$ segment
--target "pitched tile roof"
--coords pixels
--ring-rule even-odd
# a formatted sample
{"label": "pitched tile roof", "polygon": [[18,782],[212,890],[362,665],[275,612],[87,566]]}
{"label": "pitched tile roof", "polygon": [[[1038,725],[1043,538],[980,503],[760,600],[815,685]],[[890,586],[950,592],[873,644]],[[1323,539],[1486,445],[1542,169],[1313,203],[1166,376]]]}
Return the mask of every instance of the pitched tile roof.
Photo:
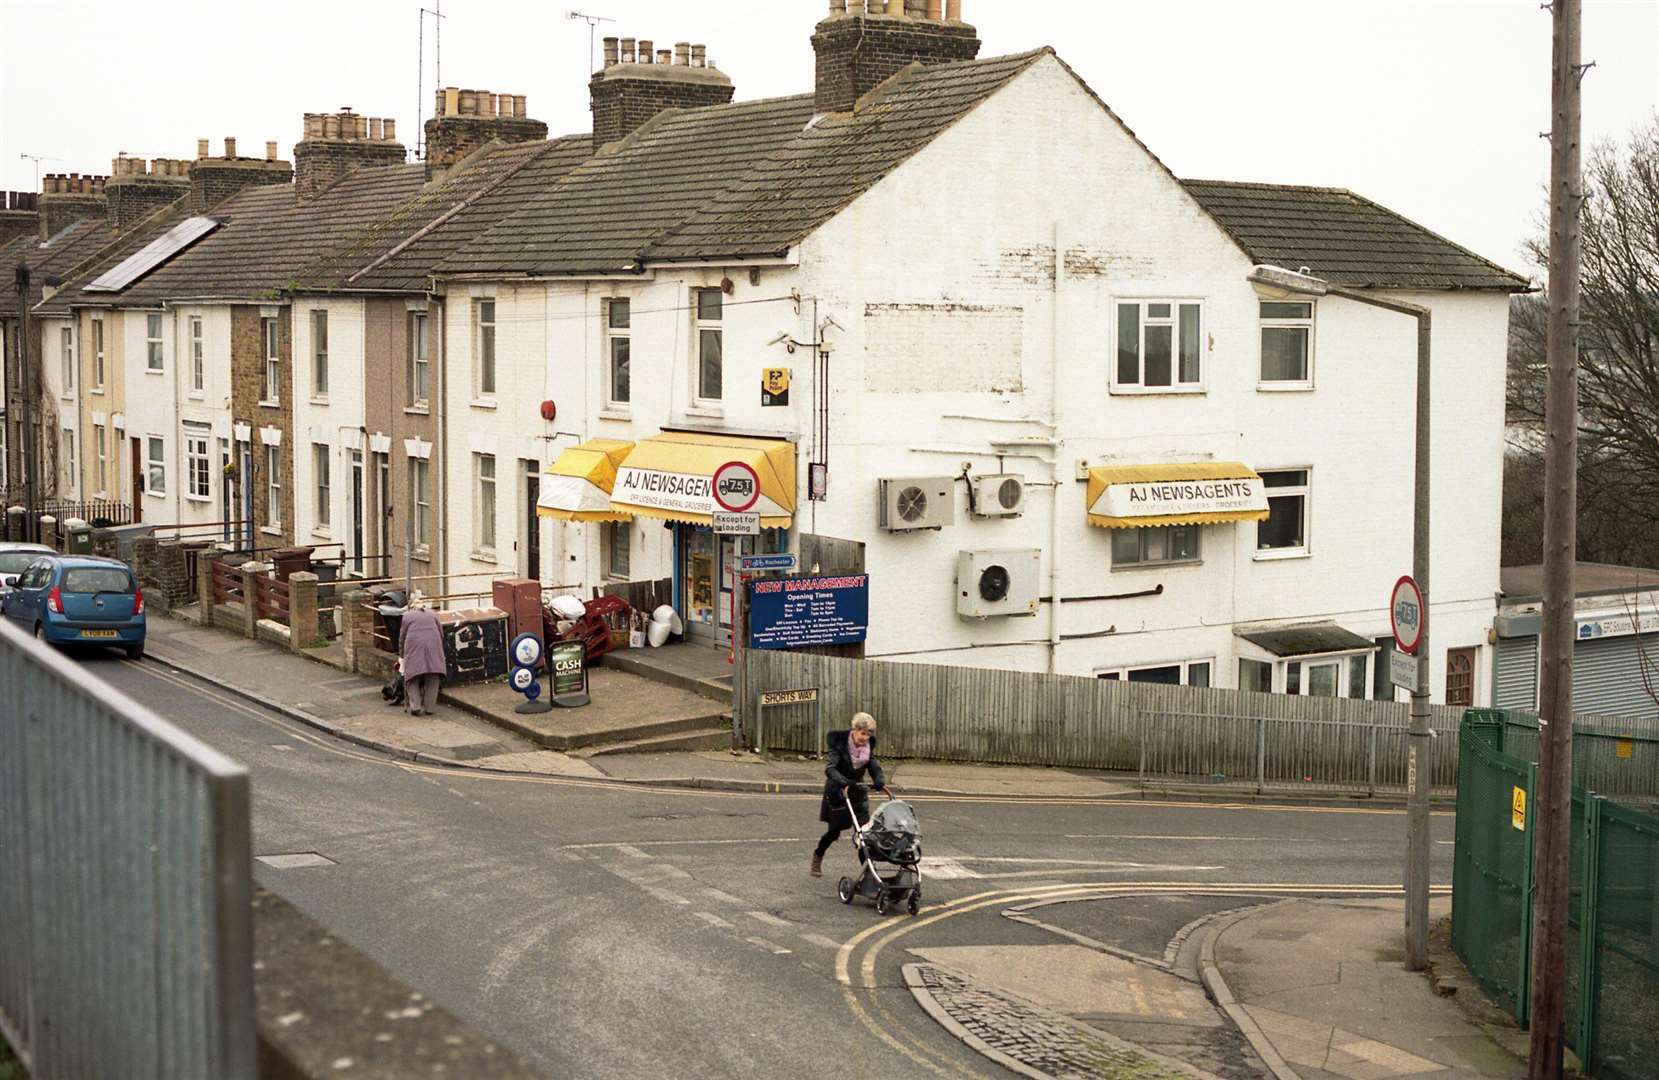
{"label": "pitched tile roof", "polygon": [[646,262],[776,255],[813,231],[1048,51],[905,70],[853,113],[830,115],[809,126],[815,112],[812,94],[663,113],[614,148],[593,158],[439,264],[441,273],[492,272],[542,275],[635,271]]}
{"label": "pitched tile roof", "polygon": [[1315,275],[1342,286],[1420,289],[1468,289],[1516,292],[1528,289],[1528,281],[1372,201],[1345,189],[1184,179],[1184,186],[1254,262],[1278,265],[1294,270],[1305,267]]}
{"label": "pitched tile roof", "polygon": [[89,217],[73,222],[43,243],[34,234],[16,238],[0,249],[0,318],[16,315],[17,305],[15,268],[20,261],[31,270],[30,301],[32,305],[40,303],[47,276],[65,277],[76,272],[81,264],[97,255],[118,237],[118,232],[107,217]]}

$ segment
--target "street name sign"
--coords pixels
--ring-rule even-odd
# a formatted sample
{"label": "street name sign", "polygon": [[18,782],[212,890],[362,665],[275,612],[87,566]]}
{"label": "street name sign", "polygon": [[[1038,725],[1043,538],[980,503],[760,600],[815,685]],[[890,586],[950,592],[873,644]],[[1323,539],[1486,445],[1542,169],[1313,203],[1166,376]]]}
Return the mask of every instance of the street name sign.
{"label": "street name sign", "polygon": [[1424,615],[1421,591],[1413,578],[1409,576],[1402,576],[1395,585],[1390,597],[1390,614],[1395,643],[1400,652],[1415,654],[1422,640]]}
{"label": "street name sign", "polygon": [[760,705],[765,706],[776,706],[814,702],[818,700],[819,694],[818,688],[799,689],[764,692],[760,695]]}
{"label": "street name sign", "polygon": [[1420,658],[1413,655],[1393,650],[1390,654],[1390,677],[1393,685],[1412,693],[1418,693],[1421,684],[1420,665]]}
{"label": "street name sign", "polygon": [[740,569],[744,572],[787,572],[795,570],[798,565],[798,556],[793,553],[743,555],[740,560]]}
{"label": "street name sign", "polygon": [[712,515],[712,526],[715,533],[722,535],[744,535],[755,536],[760,534],[760,515],[756,513],[725,513],[717,512]]}

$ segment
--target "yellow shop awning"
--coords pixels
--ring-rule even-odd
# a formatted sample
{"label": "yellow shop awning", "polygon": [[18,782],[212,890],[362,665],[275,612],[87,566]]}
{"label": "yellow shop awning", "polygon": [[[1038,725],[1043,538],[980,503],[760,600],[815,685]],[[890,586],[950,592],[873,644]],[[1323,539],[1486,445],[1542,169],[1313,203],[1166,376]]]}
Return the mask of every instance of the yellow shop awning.
{"label": "yellow shop awning", "polygon": [[734,469],[739,489],[728,493],[728,501],[753,503],[748,512],[759,513],[763,528],[786,528],[791,523],[796,506],[796,457],[794,444],[784,440],[690,432],[669,432],[640,441],[621,464],[610,501],[615,510],[687,523],[710,524],[715,512],[724,512],[714,499],[714,476],[724,465],[736,461],[748,466],[758,484],[758,492],[741,492],[741,481],[748,473]]}
{"label": "yellow shop awning", "polygon": [[595,439],[564,450],[541,479],[537,511],[539,516],[579,522],[610,522],[630,520],[632,515],[613,508],[611,498],[619,467],[636,444],[627,441]]}
{"label": "yellow shop awning", "polygon": [[1204,462],[1102,467],[1090,468],[1086,500],[1088,524],[1106,528],[1131,528],[1266,520],[1269,514],[1265,484],[1256,472],[1239,462]]}

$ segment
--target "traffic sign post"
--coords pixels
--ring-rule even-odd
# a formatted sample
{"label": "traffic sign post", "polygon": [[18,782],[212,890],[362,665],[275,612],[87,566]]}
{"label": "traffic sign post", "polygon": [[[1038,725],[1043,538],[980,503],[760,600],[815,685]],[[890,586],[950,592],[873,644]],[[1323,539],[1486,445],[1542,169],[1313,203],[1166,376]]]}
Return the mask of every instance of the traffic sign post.
{"label": "traffic sign post", "polygon": [[754,510],[760,499],[760,481],[755,469],[746,462],[734,460],[721,465],[713,474],[713,499],[722,512],[712,515],[712,524],[717,534],[738,536],[736,553],[739,559],[734,590],[734,609],[731,629],[734,684],[734,734],[740,740],[753,733],[746,677],[746,574],[741,565],[744,555],[744,536],[758,535],[760,530],[760,514]]}

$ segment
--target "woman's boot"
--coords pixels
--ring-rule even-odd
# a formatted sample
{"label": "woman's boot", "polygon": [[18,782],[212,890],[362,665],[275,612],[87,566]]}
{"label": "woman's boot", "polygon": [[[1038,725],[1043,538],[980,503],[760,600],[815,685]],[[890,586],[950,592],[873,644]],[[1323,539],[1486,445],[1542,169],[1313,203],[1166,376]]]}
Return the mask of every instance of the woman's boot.
{"label": "woman's boot", "polygon": [[811,877],[822,877],[822,868],[823,854],[815,852],[812,857],[809,872]]}

